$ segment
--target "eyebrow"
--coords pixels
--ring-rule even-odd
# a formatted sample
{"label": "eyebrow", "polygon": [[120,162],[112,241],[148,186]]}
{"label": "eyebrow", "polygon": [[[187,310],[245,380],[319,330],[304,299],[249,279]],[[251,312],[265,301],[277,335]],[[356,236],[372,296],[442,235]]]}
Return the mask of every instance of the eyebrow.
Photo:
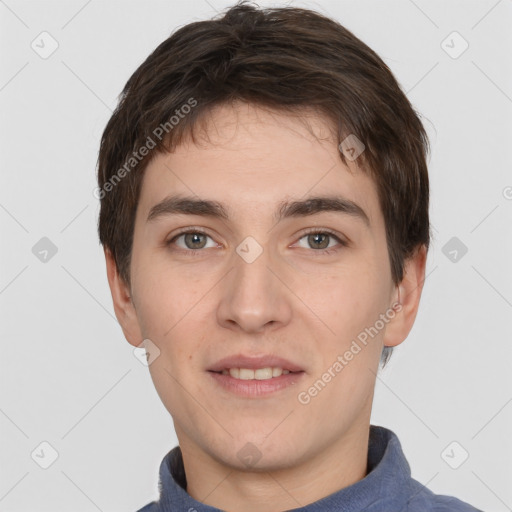
{"label": "eyebrow", "polygon": [[[281,202],[274,215],[277,222],[287,218],[311,216],[323,212],[336,212],[348,215],[363,221],[366,225],[370,226],[369,218],[365,211],[356,203],[346,198],[339,196],[315,196],[303,200],[287,201]],[[168,196],[151,208],[147,218],[147,223],[161,217],[179,214],[192,215],[222,219],[228,221],[229,217],[228,211],[223,204],[213,200],[206,200],[183,196]]]}

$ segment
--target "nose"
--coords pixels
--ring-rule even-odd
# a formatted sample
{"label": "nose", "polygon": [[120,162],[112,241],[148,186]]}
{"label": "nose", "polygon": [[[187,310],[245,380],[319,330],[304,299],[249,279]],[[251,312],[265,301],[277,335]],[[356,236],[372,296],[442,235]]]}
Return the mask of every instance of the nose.
{"label": "nose", "polygon": [[243,252],[233,254],[234,267],[227,275],[222,284],[221,298],[217,311],[217,320],[222,327],[249,333],[259,333],[280,328],[289,323],[292,315],[292,300],[291,293],[284,283],[286,282],[286,277],[275,260],[273,262],[268,252],[264,250],[256,259],[245,258]]}

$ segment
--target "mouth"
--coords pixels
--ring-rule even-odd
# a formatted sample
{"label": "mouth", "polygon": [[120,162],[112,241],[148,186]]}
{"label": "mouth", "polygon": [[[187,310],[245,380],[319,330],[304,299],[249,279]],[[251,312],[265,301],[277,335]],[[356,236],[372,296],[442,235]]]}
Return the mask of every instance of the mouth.
{"label": "mouth", "polygon": [[260,397],[271,394],[289,387],[300,381],[307,372],[297,364],[280,357],[272,356],[253,356],[237,355],[220,360],[207,370],[218,386],[224,390],[242,397]]}
{"label": "mouth", "polygon": [[215,373],[231,377],[238,380],[267,380],[277,378],[289,374],[302,373],[302,371],[292,371],[278,367],[267,367],[258,369],[244,368],[227,368],[220,371],[216,371],[212,372]]}

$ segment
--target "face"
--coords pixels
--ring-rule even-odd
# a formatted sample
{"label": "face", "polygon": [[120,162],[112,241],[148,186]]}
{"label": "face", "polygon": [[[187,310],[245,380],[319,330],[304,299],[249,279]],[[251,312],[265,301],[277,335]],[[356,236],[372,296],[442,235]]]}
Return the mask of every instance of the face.
{"label": "face", "polygon": [[288,115],[268,112],[246,104],[213,110],[207,130],[209,139],[198,145],[187,141],[172,153],[155,156],[146,170],[136,216],[131,267],[131,305],[115,306],[127,339],[136,346],[144,339],[151,340],[149,351],[159,355],[148,367],[160,398],[172,416],[180,445],[231,467],[242,469],[252,460],[266,470],[284,469],[316,456],[369,424],[375,377],[383,344],[398,344],[412,325],[399,324],[400,314],[390,310],[398,295],[391,276],[383,218],[373,180],[352,162],[346,167],[340,159],[338,143],[331,137],[325,119],[311,115],[308,129],[302,120]]}

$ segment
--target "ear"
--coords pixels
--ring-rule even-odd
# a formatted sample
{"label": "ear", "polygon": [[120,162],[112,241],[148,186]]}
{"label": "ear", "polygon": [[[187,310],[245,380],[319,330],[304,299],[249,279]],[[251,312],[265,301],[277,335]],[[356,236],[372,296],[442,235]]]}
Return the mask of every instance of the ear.
{"label": "ear", "polygon": [[110,250],[106,247],[104,251],[106,262],[106,268],[109,285],[113,300],[114,311],[127,341],[134,346],[139,346],[143,340],[135,308],[131,296],[129,288],[119,274],[116,263]]}
{"label": "ear", "polygon": [[426,256],[426,248],[423,244],[415,252],[412,256],[405,261],[404,268],[404,276],[401,283],[397,286],[394,302],[400,304],[395,310],[395,316],[388,324],[384,336],[384,346],[397,346],[405,340],[413,326],[416,317],[425,278]]}

